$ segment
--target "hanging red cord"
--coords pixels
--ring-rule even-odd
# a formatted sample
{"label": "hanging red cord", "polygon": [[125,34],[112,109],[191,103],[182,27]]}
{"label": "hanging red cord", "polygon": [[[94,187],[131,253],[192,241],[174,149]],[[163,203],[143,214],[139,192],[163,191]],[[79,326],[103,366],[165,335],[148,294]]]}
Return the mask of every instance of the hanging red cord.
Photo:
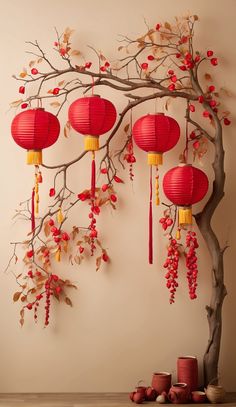
{"label": "hanging red cord", "polygon": [[35,194],[35,188],[32,189],[31,205],[31,230],[34,234],[35,226],[35,210],[34,206]]}
{"label": "hanging red cord", "polygon": [[94,201],[95,196],[96,180],[96,168],[95,157],[95,153],[93,150],[92,154],[91,171],[91,197]]}
{"label": "hanging red cord", "polygon": [[153,225],[152,206],[152,166],[150,166],[150,193],[149,212],[149,264],[153,264]]}

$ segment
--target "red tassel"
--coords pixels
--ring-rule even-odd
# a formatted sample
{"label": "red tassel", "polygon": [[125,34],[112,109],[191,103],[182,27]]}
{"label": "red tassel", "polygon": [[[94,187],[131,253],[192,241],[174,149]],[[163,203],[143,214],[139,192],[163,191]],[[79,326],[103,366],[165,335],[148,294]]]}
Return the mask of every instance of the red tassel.
{"label": "red tassel", "polygon": [[150,164],[150,194],[149,213],[149,264],[153,264],[153,226],[152,207],[152,167]]}
{"label": "red tassel", "polygon": [[93,157],[91,167],[91,198],[94,199],[95,197],[95,192],[96,176],[96,167],[95,160]]}
{"label": "red tassel", "polygon": [[35,188],[32,189],[31,205],[31,231],[34,232],[35,228],[35,210],[34,206],[35,194]]}

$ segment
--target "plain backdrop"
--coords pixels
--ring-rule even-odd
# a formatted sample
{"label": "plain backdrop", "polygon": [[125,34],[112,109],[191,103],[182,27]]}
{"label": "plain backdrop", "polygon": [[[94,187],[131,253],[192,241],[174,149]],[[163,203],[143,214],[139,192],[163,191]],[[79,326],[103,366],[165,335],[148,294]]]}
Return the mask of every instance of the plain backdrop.
{"label": "plain backdrop", "polygon": [[[165,257],[166,242],[158,222],[162,209],[155,210],[155,262],[151,268],[147,263],[148,171],[145,154],[136,150],[137,162],[133,187],[129,182],[127,173],[119,173],[127,182],[117,188],[120,197],[116,213],[106,209],[98,220],[104,244],[112,260],[97,273],[92,259],[80,266],[71,267],[64,261],[56,271],[78,283],[79,291],[71,293],[74,308],[54,303],[50,327],[43,329],[42,322],[35,326],[31,315],[27,316],[24,329],[19,326],[19,304],[13,304],[12,295],[17,289],[15,280],[10,272],[0,274],[0,392],[90,392],[127,391],[133,388],[141,378],[149,385],[153,371],[169,371],[176,375],[176,358],[181,355],[197,355],[201,369],[203,354],[207,345],[208,333],[205,306],[209,301],[211,292],[210,257],[200,236],[199,263],[199,282],[198,299],[192,302],[188,299],[186,281],[182,271],[175,305],[169,306],[162,265]],[[235,93],[236,89],[235,70],[236,58],[234,44],[236,33],[235,17],[236,0],[168,0],[119,0],[84,1],[80,0],[43,0],[39,2],[11,0],[0,4],[1,62],[0,87],[1,91],[0,106],[1,149],[0,170],[1,193],[0,210],[0,269],[4,269],[11,255],[10,242],[24,238],[28,229],[24,223],[15,223],[12,219],[18,204],[28,197],[32,182],[32,168],[25,166],[25,153],[11,140],[10,125],[15,110],[9,110],[9,103],[19,98],[18,89],[19,84],[12,78],[12,74],[18,74],[31,58],[25,52],[31,48],[25,42],[37,39],[49,53],[55,39],[54,26],[61,32],[68,26],[76,30],[73,38],[74,46],[91,59],[91,53],[86,47],[90,45],[102,51],[110,59],[117,57],[120,34],[136,38],[146,30],[144,18],[151,27],[162,21],[171,21],[175,16],[189,12],[199,15],[200,20],[195,29],[197,49],[213,49],[219,59],[219,66],[212,71],[216,86],[230,88],[232,96],[223,100],[226,109],[232,111],[233,124],[225,129],[224,142],[226,153],[226,195],[215,215],[214,224],[223,245],[227,241],[230,246],[225,255],[225,279],[228,292],[223,309],[223,330],[219,369],[221,383],[230,391],[236,390],[235,269],[235,156],[236,147],[235,132]],[[45,162],[49,164],[64,162],[78,155],[83,147],[82,138],[73,133],[67,141],[62,136],[57,144],[45,153]],[[77,193],[89,185],[89,161],[87,158],[70,171],[70,185]],[[161,174],[176,164],[183,144],[179,143],[175,150],[166,155]],[[124,95],[102,88],[99,93],[111,99],[119,111],[125,104]],[[41,189],[41,211],[48,203],[48,191],[53,176],[44,170],[44,184]],[[171,105],[169,114],[176,118],[184,129],[184,105],[177,100]],[[87,208],[80,207],[74,211],[68,227],[85,223]],[[135,117],[153,111],[153,103],[149,103],[133,112]],[[202,163],[211,178],[211,153]],[[68,105],[59,116],[62,124],[66,123]],[[19,264],[15,270],[21,272],[23,265]],[[80,96],[79,91],[71,100]],[[119,137],[124,138],[122,130]]]}

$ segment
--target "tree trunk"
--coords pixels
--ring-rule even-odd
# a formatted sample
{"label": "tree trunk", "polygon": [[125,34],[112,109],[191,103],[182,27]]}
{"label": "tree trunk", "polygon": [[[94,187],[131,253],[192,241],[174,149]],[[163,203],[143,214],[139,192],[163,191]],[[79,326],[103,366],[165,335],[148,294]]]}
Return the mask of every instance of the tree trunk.
{"label": "tree trunk", "polygon": [[222,307],[224,299],[227,293],[224,283],[224,269],[223,258],[226,247],[222,248],[221,249],[219,241],[211,226],[212,217],[219,203],[222,199],[224,195],[225,174],[224,171],[224,153],[222,141],[222,126],[218,119],[216,121],[216,130],[214,142],[215,156],[213,164],[213,168],[215,177],[213,184],[213,188],[212,193],[208,201],[202,211],[195,216],[196,221],[209,250],[212,260],[212,291],[210,305],[206,306],[209,329],[209,338],[203,361],[204,375],[204,383],[206,387],[210,383],[218,384],[218,365],[220,350],[222,327]]}

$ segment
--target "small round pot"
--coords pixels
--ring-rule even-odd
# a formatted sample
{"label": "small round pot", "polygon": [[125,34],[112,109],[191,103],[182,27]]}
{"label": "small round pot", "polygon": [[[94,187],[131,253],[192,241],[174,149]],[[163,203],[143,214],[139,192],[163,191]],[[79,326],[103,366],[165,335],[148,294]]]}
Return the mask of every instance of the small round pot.
{"label": "small round pot", "polygon": [[153,373],[152,382],[152,388],[156,390],[158,394],[161,394],[164,390],[167,394],[171,386],[171,374],[167,372],[155,372],[157,373]]}
{"label": "small round pot", "polygon": [[206,395],[208,399],[211,403],[221,403],[224,401],[225,397],[225,391],[223,387],[221,386],[209,385],[208,385],[206,390],[205,388]]}
{"label": "small round pot", "polygon": [[137,386],[136,388],[136,392],[141,394],[143,397],[144,399],[146,395],[146,387],[144,386]]}
{"label": "small round pot", "polygon": [[207,400],[206,393],[201,391],[193,391],[191,394],[192,401],[195,403],[202,403],[207,402],[205,401]]}
{"label": "small round pot", "polygon": [[187,384],[185,383],[177,383],[171,386],[168,396],[168,397],[171,402],[175,404],[184,404],[188,402],[190,398],[190,392]]}

